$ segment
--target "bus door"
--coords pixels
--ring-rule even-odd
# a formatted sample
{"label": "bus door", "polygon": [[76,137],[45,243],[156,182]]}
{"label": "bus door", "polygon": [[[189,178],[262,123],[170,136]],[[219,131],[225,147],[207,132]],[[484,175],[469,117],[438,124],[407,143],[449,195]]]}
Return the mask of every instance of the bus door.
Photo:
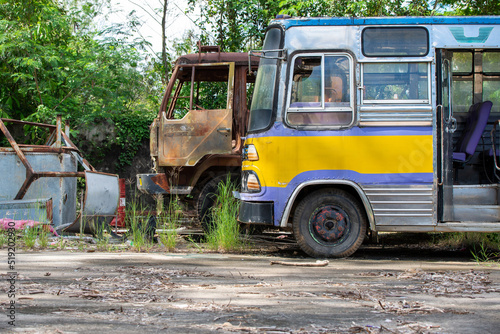
{"label": "bus door", "polygon": [[456,120],[453,116],[452,93],[452,52],[445,50],[437,50],[436,54],[437,64],[436,68],[437,88],[437,111],[436,115],[437,125],[437,147],[436,151],[437,155],[438,183],[438,221],[454,221],[453,212],[453,134],[457,128],[457,124]]}

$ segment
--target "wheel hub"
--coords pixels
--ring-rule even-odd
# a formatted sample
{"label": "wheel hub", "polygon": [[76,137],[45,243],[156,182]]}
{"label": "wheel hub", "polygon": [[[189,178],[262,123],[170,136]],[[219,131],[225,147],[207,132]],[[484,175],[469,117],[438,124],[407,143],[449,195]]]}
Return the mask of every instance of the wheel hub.
{"label": "wheel hub", "polygon": [[317,209],[313,214],[310,221],[314,233],[322,240],[328,242],[334,242],[342,238],[346,233],[348,226],[348,217],[344,210],[333,206],[325,206]]}

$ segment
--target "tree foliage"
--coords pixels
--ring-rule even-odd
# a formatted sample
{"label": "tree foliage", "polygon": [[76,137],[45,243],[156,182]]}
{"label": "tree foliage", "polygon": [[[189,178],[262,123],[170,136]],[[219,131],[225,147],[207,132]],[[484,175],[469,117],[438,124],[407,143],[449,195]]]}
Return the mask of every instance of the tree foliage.
{"label": "tree foliage", "polygon": [[[120,127],[121,122],[129,124],[127,118],[147,118],[149,123],[157,109],[161,84],[160,74],[151,70],[143,60],[144,41],[128,41],[126,31],[120,26],[109,26],[97,31],[93,23],[102,6],[100,2],[74,2],[64,8],[57,0],[17,0],[0,3],[0,104],[1,116],[11,118],[33,120],[41,122],[54,123],[56,114],[62,114],[64,118],[70,120],[74,128],[85,128],[106,120],[111,122],[111,129]],[[137,138],[126,138],[110,131],[108,144],[125,145],[127,141],[134,142]]]}
{"label": "tree foliage", "polygon": [[204,32],[200,37],[202,44],[215,44],[220,46],[222,50],[229,52],[233,52],[251,49],[251,48],[260,47],[265,33],[265,28],[271,19],[274,18],[279,11],[280,0],[206,0],[202,1],[198,0],[188,0],[191,12],[194,12],[196,6],[199,6],[201,14],[198,24]]}
{"label": "tree foliage", "polygon": [[296,17],[368,17],[391,16],[418,16],[441,15],[500,15],[500,2],[496,0],[369,0],[273,0],[269,1],[253,0],[246,1],[218,0],[189,0],[192,13],[197,5],[201,11],[201,16],[198,23],[203,32],[200,37],[205,44],[212,43],[219,45],[226,51],[242,51],[260,47],[267,24],[280,13]]}
{"label": "tree foliage", "polygon": [[[0,117],[32,120],[49,123],[54,122],[56,114],[60,114],[81,132],[98,124],[104,124],[108,138],[101,150],[114,148],[131,149],[132,154],[137,148],[137,142],[147,137],[149,132],[147,126],[158,110],[163,84],[168,73],[165,62],[172,62],[172,54],[166,54],[167,57],[145,56],[149,43],[143,39],[132,38],[131,33],[138,23],[132,14],[128,16],[128,21],[118,25],[103,25],[102,13],[109,5],[109,0],[2,0],[0,4]],[[191,13],[198,7],[201,14],[197,23],[203,32],[199,37],[191,31],[187,32],[183,41],[173,41],[173,52],[178,54],[196,51],[196,41],[200,39],[203,44],[217,44],[224,51],[243,51],[260,47],[268,24],[278,13],[294,16],[350,16],[469,15],[500,15],[500,4],[498,0],[328,0],[188,0]],[[119,164],[123,166],[131,162],[131,152],[121,155]],[[163,0],[164,14],[168,0]]]}
{"label": "tree foliage", "polygon": [[451,12],[457,15],[500,15],[500,1],[496,0],[442,0],[442,4],[449,7]]}

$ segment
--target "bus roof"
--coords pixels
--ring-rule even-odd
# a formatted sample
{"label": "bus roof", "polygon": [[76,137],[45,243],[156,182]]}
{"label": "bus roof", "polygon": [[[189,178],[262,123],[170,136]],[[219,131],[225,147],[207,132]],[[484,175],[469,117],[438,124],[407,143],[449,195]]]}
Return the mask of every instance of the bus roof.
{"label": "bus roof", "polygon": [[274,22],[280,24],[286,29],[295,26],[347,26],[370,25],[453,25],[457,24],[466,25],[479,25],[500,24],[500,16],[430,16],[428,17],[347,17],[331,17],[299,18],[295,17],[291,18],[276,19],[271,21],[271,26]]}

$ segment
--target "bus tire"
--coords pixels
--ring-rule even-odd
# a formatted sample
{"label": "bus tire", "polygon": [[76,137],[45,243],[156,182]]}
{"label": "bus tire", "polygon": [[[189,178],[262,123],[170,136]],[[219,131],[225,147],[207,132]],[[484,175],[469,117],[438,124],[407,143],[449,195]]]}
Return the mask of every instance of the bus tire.
{"label": "bus tire", "polygon": [[358,200],[348,193],[339,189],[325,189],[316,191],[306,196],[298,205],[295,212],[293,220],[293,228],[295,239],[302,250],[309,255],[316,258],[333,257],[337,258],[350,256],[359,248],[363,241],[367,227],[367,221],[363,209]]}

